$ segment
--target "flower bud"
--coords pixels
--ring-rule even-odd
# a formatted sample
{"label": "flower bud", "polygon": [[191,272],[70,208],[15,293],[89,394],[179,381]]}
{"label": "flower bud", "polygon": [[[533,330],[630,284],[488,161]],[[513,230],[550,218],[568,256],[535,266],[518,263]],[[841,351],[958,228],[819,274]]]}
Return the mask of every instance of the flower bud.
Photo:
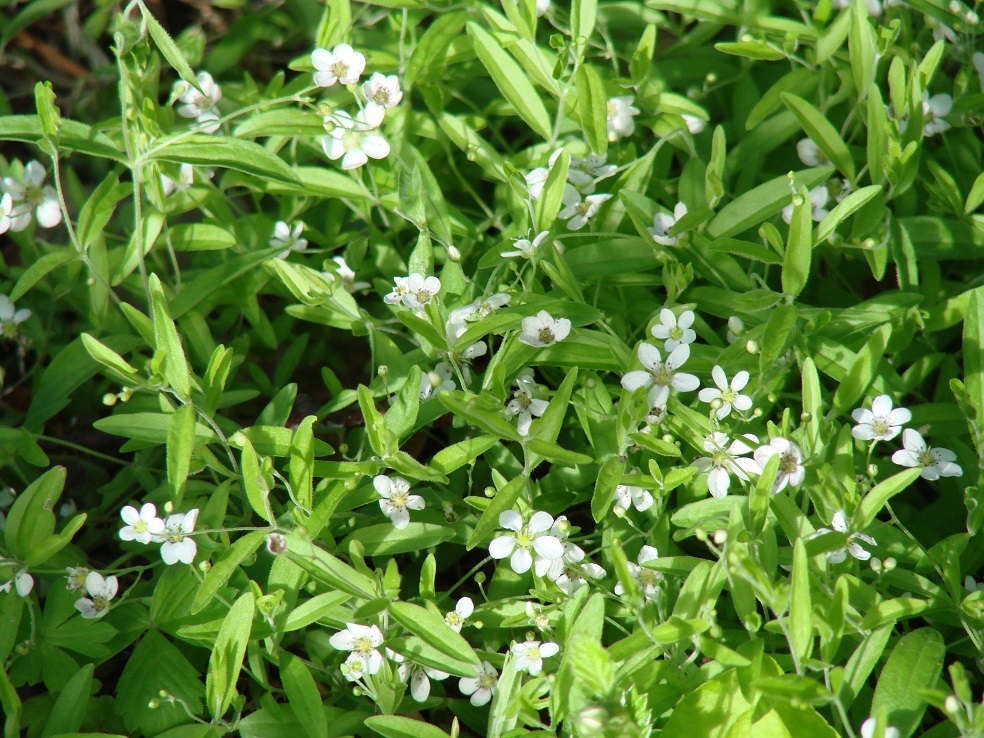
{"label": "flower bud", "polygon": [[747,353],[754,355],[758,354],[760,350],[759,344],[753,340],[748,340],[745,346]]}
{"label": "flower bud", "polygon": [[462,256],[458,248],[452,245],[447,248],[448,254],[448,258],[453,262],[457,263],[461,261]]}
{"label": "flower bud", "polygon": [[281,533],[273,532],[266,537],[266,545],[268,552],[274,555],[279,555],[285,553],[287,549],[287,540]]}
{"label": "flower bud", "polygon": [[957,714],[960,710],[960,703],[958,699],[953,695],[946,696],[944,707],[946,711],[951,714]]}
{"label": "flower bud", "polygon": [[110,393],[106,393],[102,399],[103,404],[110,407],[114,406],[118,400],[118,397],[114,394]]}
{"label": "flower bud", "polygon": [[897,560],[893,557],[889,557],[884,560],[884,567],[886,572],[892,571],[897,565]]}
{"label": "flower bud", "polygon": [[722,545],[726,542],[728,538],[728,534],[726,530],[722,529],[719,529],[714,532],[713,537],[713,542],[717,545]]}
{"label": "flower bud", "polygon": [[148,703],[148,708],[153,710],[160,708],[160,700],[157,698],[152,698]]}
{"label": "flower bud", "polygon": [[475,583],[479,585],[483,584],[486,580],[486,576],[484,572],[477,572],[474,578]]}
{"label": "flower bud", "polygon": [[882,561],[876,557],[871,557],[869,564],[872,570],[876,573],[880,573],[882,569]]}

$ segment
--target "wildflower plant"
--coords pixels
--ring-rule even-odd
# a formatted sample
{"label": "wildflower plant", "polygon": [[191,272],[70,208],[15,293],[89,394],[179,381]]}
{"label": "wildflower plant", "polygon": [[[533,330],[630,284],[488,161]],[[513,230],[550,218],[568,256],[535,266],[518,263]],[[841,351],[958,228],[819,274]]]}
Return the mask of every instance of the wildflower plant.
{"label": "wildflower plant", "polygon": [[136,0],[122,5],[38,2],[0,8],[0,706],[5,736],[118,735],[175,738],[554,736],[560,738],[797,735],[858,737],[984,736],[984,537],[984,294],[978,266],[984,259],[984,70],[978,6],[962,2],[619,2],[526,0],[464,4],[346,0],[198,4],[158,17],[169,6]]}

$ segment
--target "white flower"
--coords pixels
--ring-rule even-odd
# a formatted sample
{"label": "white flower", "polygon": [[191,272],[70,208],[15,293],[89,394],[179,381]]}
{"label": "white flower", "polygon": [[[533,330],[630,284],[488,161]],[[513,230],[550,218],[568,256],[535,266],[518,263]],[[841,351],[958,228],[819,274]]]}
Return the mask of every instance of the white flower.
{"label": "white flower", "polygon": [[75,606],[80,612],[83,618],[88,619],[100,618],[110,610],[110,602],[118,592],[118,582],[115,576],[104,577],[97,572],[91,570],[86,577],[85,587],[90,597],[81,598],[75,602]]}
{"label": "white flower", "polygon": [[301,234],[305,228],[305,224],[300,221],[293,225],[293,228],[284,221],[278,221],[275,225],[274,232],[268,244],[272,247],[277,247],[283,249],[277,256],[282,259],[286,258],[291,251],[302,251],[306,249],[308,244],[307,239],[301,238]]}
{"label": "white flower", "polygon": [[165,529],[165,522],[156,516],[156,506],[152,503],[145,503],[140,510],[128,505],[122,508],[121,517],[127,525],[119,531],[120,538],[125,541],[136,541],[143,544],[148,544],[157,536],[163,533]]}
{"label": "white flower", "polygon": [[686,215],[688,211],[687,207],[683,202],[679,202],[674,208],[673,215],[661,212],[655,214],[652,228],[646,228],[656,243],[667,246],[672,246],[678,244],[678,237],[672,237],[668,235],[670,231],[682,217]]}
{"label": "white flower", "polygon": [[546,347],[563,340],[569,335],[571,328],[571,320],[564,318],[554,319],[547,311],[541,310],[536,315],[523,318],[522,323],[522,333],[519,338],[520,342],[533,347]]}
{"label": "white flower", "polygon": [[419,400],[424,401],[434,396],[439,392],[447,390],[454,390],[456,385],[453,379],[453,371],[450,365],[445,362],[440,362],[435,366],[434,370],[422,373],[419,388]]}
{"label": "white flower", "polygon": [[10,229],[13,222],[11,216],[13,209],[13,200],[12,196],[9,192],[5,192],[0,199],[0,234],[6,233]]}
{"label": "white flower", "polygon": [[162,190],[165,197],[169,196],[175,191],[179,189],[183,191],[191,187],[194,181],[194,168],[189,164],[181,164],[179,169],[178,182],[162,172],[159,176]]}
{"label": "white flower", "polygon": [[352,661],[358,661],[359,678],[363,672],[373,675],[379,671],[383,662],[383,657],[378,649],[384,641],[383,635],[377,626],[369,626],[347,622],[345,630],[337,632],[329,638],[330,645],[339,651],[350,651],[349,664],[351,670],[355,671],[357,665]]}
{"label": "white flower", "polygon": [[952,27],[938,21],[934,18],[926,15],[926,26],[932,26],[933,30],[932,34],[934,42],[945,41],[952,43],[957,43],[958,37],[956,33]]}
{"label": "white flower", "polygon": [[651,493],[647,490],[641,487],[618,484],[616,488],[614,498],[614,512],[619,516],[623,515],[631,505],[641,512],[649,509],[654,503],[654,499]]}
{"label": "white flower", "polygon": [[567,225],[570,230],[579,230],[587,224],[588,220],[594,216],[600,208],[602,204],[613,196],[610,194],[587,195],[582,202],[578,195],[577,199],[571,198],[565,198],[564,203],[565,207],[558,213],[558,218],[568,221]]}
{"label": "white flower", "polygon": [[695,319],[695,313],[689,309],[685,311],[677,318],[671,309],[663,308],[660,312],[660,323],[653,326],[650,333],[656,338],[664,341],[664,347],[666,351],[671,352],[679,345],[693,343],[696,338],[696,332],[691,328]]}
{"label": "white flower", "polygon": [[856,439],[865,441],[876,440],[890,440],[896,437],[902,430],[902,426],[911,421],[912,415],[908,409],[904,408],[893,409],[893,403],[890,396],[886,394],[876,397],[872,402],[871,409],[857,408],[852,413],[852,418],[859,424],[852,429],[852,434]]}
{"label": "white flower", "polygon": [[66,567],[67,575],[67,582],[66,586],[69,591],[76,591],[81,590],[85,587],[86,579],[91,570],[86,567]]}
{"label": "white flower", "polygon": [[798,155],[803,164],[813,167],[828,163],[827,159],[817,144],[809,138],[804,138],[797,142],[796,147]]}
{"label": "white flower", "polygon": [[723,498],[727,495],[730,485],[730,475],[733,474],[743,481],[748,481],[750,474],[761,474],[761,468],[757,461],[742,456],[753,451],[754,445],[748,444],[758,444],[758,438],[750,433],[737,438],[729,444],[729,436],[719,431],[704,439],[703,446],[710,456],[697,458],[692,464],[701,472],[708,475],[707,481],[709,493],[716,498]]}
{"label": "white flower", "polygon": [[677,372],[689,358],[690,354],[689,344],[681,344],[671,351],[664,363],[658,349],[650,344],[643,343],[638,346],[637,354],[646,370],[636,370],[628,372],[621,380],[622,387],[630,392],[642,387],[652,387],[648,395],[649,407],[665,406],[670,393],[671,388],[682,392],[696,390],[700,381],[693,375]]}
{"label": "white flower", "polygon": [[541,17],[550,9],[551,5],[551,0],[536,0],[536,13],[537,17]]}
{"label": "white flower", "polygon": [[416,702],[425,702],[430,694],[430,678],[440,681],[446,679],[451,675],[442,671],[407,661],[402,661],[398,667],[397,672],[399,680],[409,683],[411,695]]}
{"label": "white flower", "polygon": [[[859,540],[873,546],[878,544],[872,537],[862,533],[849,533],[848,542],[845,548],[827,552],[827,558],[832,563],[840,563],[844,561],[848,553],[858,561],[868,561],[871,557],[871,553],[865,550],[857,541]],[[849,530],[846,515],[843,510],[837,509],[832,517],[831,524],[834,531],[847,534]],[[820,527],[810,537],[814,537],[831,532],[830,528]]]}
{"label": "white flower", "polygon": [[166,519],[164,532],[153,537],[155,541],[163,542],[161,549],[161,555],[164,562],[169,566],[179,562],[191,565],[197,553],[197,546],[190,534],[194,532],[199,510],[195,508],[186,513],[179,513],[171,515]]}
{"label": "white flower", "polygon": [[472,705],[477,707],[487,704],[495,693],[498,679],[498,672],[489,662],[483,661],[481,665],[475,667],[477,678],[460,678],[459,683],[459,690],[466,695],[470,695],[470,701]]}
{"label": "white flower", "polygon": [[30,317],[32,313],[30,309],[24,308],[17,310],[15,304],[11,301],[7,295],[0,294],[0,337],[15,338],[18,332],[18,326]]}
{"label": "white flower", "polygon": [[474,604],[470,597],[461,597],[458,601],[454,610],[449,612],[445,616],[445,621],[455,632],[459,632],[467,620],[474,613]]}
{"label": "white flower", "polygon": [[861,724],[860,731],[861,738],[900,738],[900,731],[896,728],[892,726],[886,726],[881,736],[875,736],[876,722],[875,718],[869,717]]}
{"label": "white flower", "polygon": [[712,370],[712,376],[717,388],[704,388],[698,393],[699,400],[706,403],[721,402],[715,413],[719,420],[728,416],[733,408],[743,413],[752,407],[752,402],[749,396],[739,393],[749,382],[749,374],[746,370],[736,373],[729,384],[724,371],[720,366],[715,365]]}
{"label": "white flower", "polygon": [[367,672],[369,665],[368,661],[357,652],[352,652],[341,665],[340,669],[344,677],[349,681],[357,681],[363,677]]}
{"label": "white flower", "polygon": [[348,44],[341,43],[335,46],[332,51],[320,48],[316,49],[311,56],[312,63],[316,69],[313,80],[315,85],[322,87],[329,87],[338,82],[344,85],[357,83],[365,68],[366,64],[366,57],[355,50]]}
{"label": "white flower", "polygon": [[[654,601],[658,599],[661,583],[664,578],[663,573],[642,566],[646,563],[659,558],[657,548],[645,544],[641,549],[637,558],[638,564],[631,562],[626,562],[630,574],[635,581],[637,586],[642,592],[646,601]],[[620,597],[626,593],[620,581],[615,587],[614,593]]]}
{"label": "white flower", "polygon": [[0,586],[0,593],[6,592],[10,592],[12,584],[18,596],[26,598],[33,589],[34,583],[34,579],[25,568],[21,568],[15,574],[13,579],[8,581]]}
{"label": "white flower", "polygon": [[681,115],[689,131],[692,135],[696,135],[702,132],[706,126],[706,122],[702,119],[696,116],[688,114],[681,114]]}
{"label": "white flower", "polygon": [[962,468],[953,462],[957,459],[955,453],[947,449],[939,448],[932,448],[927,445],[920,433],[912,429],[905,429],[903,433],[903,449],[895,452],[891,458],[894,463],[901,466],[912,468],[922,467],[921,477],[931,481],[937,480],[941,477],[954,476],[962,476]]}
{"label": "white flower", "polygon": [[497,293],[451,311],[446,324],[446,335],[448,344],[456,355],[466,362],[486,354],[488,349],[486,343],[479,341],[459,351],[454,351],[454,347],[460,337],[467,331],[469,322],[476,322],[486,317],[494,311],[510,302],[511,296],[505,293]]}
{"label": "white flower", "polygon": [[546,632],[551,630],[550,614],[546,612],[537,604],[535,604],[531,601],[526,601],[525,606],[525,612],[530,624],[535,627],[541,632]]}
{"label": "white flower", "polygon": [[205,133],[214,133],[220,126],[220,118],[216,104],[222,97],[221,89],[208,72],[202,71],[196,77],[202,92],[180,80],[174,84],[174,93],[179,95],[178,99],[182,104],[177,109],[178,114],[183,117],[196,119]]}
{"label": "white flower", "polygon": [[39,225],[44,228],[54,227],[62,221],[62,213],[57,192],[54,187],[44,184],[46,173],[45,168],[38,161],[31,161],[24,167],[23,184],[12,177],[4,177],[0,182],[0,190],[10,195],[12,208],[4,217],[9,218],[8,229],[17,232],[25,230],[31,222],[32,210]]}
{"label": "white flower", "polygon": [[332,160],[342,159],[341,164],[343,170],[349,170],[361,167],[367,163],[369,158],[380,160],[386,158],[390,152],[390,145],[377,129],[382,122],[383,108],[367,108],[357,114],[355,120],[345,111],[336,112],[325,117],[325,122],[335,124],[327,136],[322,138],[322,147],[327,157]]}
{"label": "white flower", "polygon": [[554,581],[558,588],[568,596],[572,596],[577,591],[588,584],[588,579],[596,580],[604,577],[606,573],[602,567],[592,562],[577,562],[575,563],[565,563],[562,572]]}
{"label": "white flower", "polygon": [[787,486],[796,487],[802,483],[805,477],[805,469],[802,465],[802,452],[796,444],[783,437],[775,437],[770,440],[769,444],[757,448],[754,453],[754,459],[763,469],[770,458],[778,453],[781,458],[778,473],[772,489],[772,494],[776,494]]}
{"label": "white flower", "polygon": [[371,287],[370,283],[366,282],[355,282],[356,274],[347,263],[343,256],[336,256],[331,259],[337,266],[337,275],[341,278],[343,288],[348,292],[353,293]]}
{"label": "white flower", "polygon": [[511,649],[512,654],[515,660],[515,666],[518,671],[526,671],[532,676],[536,676],[542,671],[542,660],[556,655],[560,650],[558,644],[551,642],[542,642],[532,640],[514,644]]}
{"label": "white flower", "polygon": [[368,104],[377,105],[385,109],[393,107],[401,102],[403,96],[398,77],[394,75],[386,75],[376,72],[363,85],[362,90]]}
{"label": "white flower", "polygon": [[404,296],[408,293],[409,277],[394,277],[394,289],[382,298],[386,304],[397,304],[402,302]]}
{"label": "white flower", "polygon": [[425,277],[418,273],[412,273],[406,283],[406,293],[402,295],[402,301],[406,306],[419,311],[425,310],[426,306],[437,296],[441,289],[440,279],[434,276]]}
{"label": "white flower", "polygon": [[525,573],[532,567],[533,559],[530,549],[534,550],[538,557],[549,560],[560,559],[564,553],[563,543],[555,536],[547,534],[554,522],[552,516],[543,511],[535,512],[525,526],[522,517],[517,511],[509,510],[501,513],[499,517],[500,527],[513,532],[494,538],[489,547],[490,555],[496,559],[510,558],[511,568],[517,573]]}
{"label": "white flower", "polygon": [[[812,214],[812,221],[819,222],[829,213],[825,208],[829,198],[829,192],[826,185],[820,185],[809,191],[809,198]],[[791,222],[794,210],[794,206],[792,203],[784,208],[782,212],[782,218],[785,223],[790,224]]]}
{"label": "white flower", "polygon": [[616,173],[618,169],[617,165],[607,163],[607,155],[598,155],[590,153],[583,158],[572,155],[570,161],[567,174],[567,179],[581,194],[592,194],[595,189],[596,182],[611,176]]}
{"label": "white flower", "polygon": [[640,113],[639,109],[633,106],[634,96],[616,96],[608,100],[607,107],[607,117],[608,139],[613,142],[621,137],[633,135],[635,126],[634,117]]}
{"label": "white flower", "polygon": [[541,231],[531,242],[528,238],[514,239],[515,250],[504,252],[501,255],[506,258],[521,257],[532,260],[535,256],[544,239],[549,235],[549,231]]}
{"label": "white flower", "polygon": [[516,388],[513,394],[513,398],[508,404],[506,410],[507,417],[517,417],[517,430],[521,436],[528,436],[533,417],[542,417],[549,404],[546,400],[534,398],[534,393],[538,387],[533,378],[532,369],[526,368],[517,377],[515,381]]}
{"label": "white flower", "polygon": [[952,98],[949,94],[941,93],[930,97],[928,91],[924,90],[922,104],[924,124],[923,131],[924,136],[929,137],[947,130],[952,126],[942,118],[951,112],[953,104]]}
{"label": "white flower", "polygon": [[409,482],[401,477],[395,476],[391,478],[384,475],[376,475],[373,480],[373,485],[380,496],[379,504],[381,509],[391,520],[396,529],[401,530],[406,528],[410,520],[409,510],[422,510],[426,506],[423,497],[409,494],[410,486]]}

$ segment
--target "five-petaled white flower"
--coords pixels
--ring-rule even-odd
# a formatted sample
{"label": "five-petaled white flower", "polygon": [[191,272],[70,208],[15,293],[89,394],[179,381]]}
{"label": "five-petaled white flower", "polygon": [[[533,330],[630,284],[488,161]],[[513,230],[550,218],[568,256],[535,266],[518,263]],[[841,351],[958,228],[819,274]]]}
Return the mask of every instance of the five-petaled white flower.
{"label": "five-petaled white flower", "polygon": [[539,248],[542,243],[549,234],[549,231],[543,231],[534,237],[532,241],[527,238],[514,239],[515,250],[505,251],[501,255],[506,258],[521,257],[532,260],[534,259]]}
{"label": "five-petaled white flower", "polygon": [[341,279],[343,288],[348,292],[353,293],[371,287],[371,283],[363,281],[357,282],[355,272],[347,263],[343,256],[336,256],[331,259],[336,265],[336,272]]}
{"label": "five-petaled white flower", "polygon": [[0,179],[0,190],[11,197],[11,209],[5,214],[9,219],[9,229],[15,232],[23,231],[31,223],[32,211],[39,225],[44,228],[54,227],[62,221],[62,213],[57,192],[54,187],[44,184],[46,173],[44,166],[36,161],[31,161],[25,166],[23,174],[23,183],[9,176]]}
{"label": "five-petaled white flower", "polygon": [[185,564],[193,564],[197,551],[197,546],[190,534],[194,532],[199,510],[195,508],[188,512],[170,515],[165,522],[164,532],[154,536],[154,540],[163,543],[161,550],[161,556],[166,565],[172,565],[180,561]]}
{"label": "five-petaled white flower", "polygon": [[802,451],[797,445],[788,439],[780,436],[771,439],[767,445],[761,446],[754,451],[754,458],[760,467],[764,468],[769,458],[777,454],[781,457],[778,473],[772,489],[772,494],[776,494],[787,486],[796,487],[802,483],[805,477],[805,469],[802,465]]}
{"label": "five-petaled white flower", "polygon": [[334,112],[324,118],[325,123],[334,125],[327,136],[322,138],[322,147],[327,157],[332,160],[341,159],[342,170],[356,169],[366,164],[370,158],[379,160],[387,157],[390,152],[390,145],[378,130],[383,118],[384,109],[379,107],[367,108],[357,113],[354,119],[345,111]]}
{"label": "five-petaled white flower", "polygon": [[109,611],[111,600],[116,596],[118,589],[118,582],[116,576],[103,577],[99,572],[91,571],[85,578],[85,587],[89,597],[83,597],[76,601],[74,607],[79,610],[83,618],[88,619],[100,618]]}
{"label": "five-petaled white flower", "polygon": [[638,115],[641,111],[633,105],[634,101],[634,96],[616,96],[608,100],[607,107],[607,128],[609,141],[616,141],[619,137],[630,136],[634,133],[635,126],[634,116]]}
{"label": "five-petaled white flower", "polygon": [[614,498],[614,505],[613,510],[618,517],[623,516],[630,506],[634,506],[640,512],[647,510],[654,504],[654,499],[651,493],[642,487],[619,484],[616,488]]}
{"label": "five-petaled white flower", "polygon": [[672,246],[678,244],[678,236],[669,236],[669,231],[673,228],[680,219],[688,213],[687,205],[682,202],[678,202],[674,209],[672,216],[666,213],[660,212],[655,214],[653,222],[653,227],[647,229],[657,244],[668,246]]}
{"label": "five-petaled white flower", "polygon": [[384,302],[391,305],[401,303],[404,296],[408,293],[409,277],[395,277],[393,290],[383,297]]}
{"label": "five-petaled white flower", "polygon": [[66,567],[67,575],[67,582],[66,586],[69,591],[77,591],[85,588],[86,579],[91,570],[86,567]]}
{"label": "five-petaled white flower", "polygon": [[409,684],[411,695],[416,702],[425,702],[430,694],[430,679],[441,681],[447,679],[451,674],[440,670],[428,667],[407,660],[395,653],[398,658],[397,676],[401,681]]}
{"label": "five-petaled white flower", "polygon": [[517,671],[526,671],[532,676],[537,676],[542,670],[542,660],[556,655],[560,649],[556,643],[550,642],[541,642],[531,640],[513,644],[511,650]]}
{"label": "five-petaled white flower", "polygon": [[11,585],[19,596],[26,598],[33,589],[35,581],[32,575],[28,573],[27,568],[20,568],[14,575],[13,579],[9,580],[0,586],[0,593],[11,592]]}
{"label": "five-petaled white flower", "polygon": [[18,326],[29,318],[32,313],[30,309],[24,308],[17,310],[15,304],[11,301],[7,295],[0,294],[0,337],[15,338],[18,332]]}
{"label": "five-petaled white flower", "polygon": [[369,106],[378,106],[384,110],[395,106],[401,102],[403,96],[398,77],[394,75],[386,75],[376,72],[363,85],[362,90]]}
{"label": "five-petaled white flower", "polygon": [[941,477],[956,476],[962,476],[962,468],[954,462],[957,458],[955,453],[947,449],[929,447],[920,433],[913,429],[905,429],[903,433],[903,449],[896,451],[891,457],[893,462],[898,465],[911,468],[922,467],[921,477],[931,481],[937,480]]}
{"label": "five-petaled white flower", "polygon": [[720,420],[728,416],[733,408],[741,412],[746,411],[752,407],[751,397],[740,393],[749,382],[749,373],[743,370],[735,374],[729,384],[724,370],[716,364],[712,370],[712,377],[717,388],[703,388],[698,395],[700,401],[707,403],[719,402],[720,405],[715,412],[716,416]]}
{"label": "five-petaled white flower", "polygon": [[[811,216],[813,221],[819,222],[829,214],[825,207],[829,199],[829,192],[826,185],[822,184],[809,191],[809,201],[811,208]],[[791,224],[795,204],[791,203],[784,208],[782,212],[782,218],[785,223]]]}
{"label": "five-petaled white flower", "polygon": [[900,732],[898,728],[891,726],[885,727],[881,736],[876,736],[875,732],[877,725],[875,718],[869,717],[861,724],[860,731],[861,738],[900,738]]}
{"label": "five-petaled white flower", "polygon": [[156,516],[156,506],[152,503],[146,503],[139,510],[129,505],[123,507],[121,511],[121,517],[127,525],[119,531],[120,538],[125,541],[135,541],[142,544],[148,544],[157,536],[165,532],[165,522]]}
{"label": "five-petaled white flower", "polygon": [[796,147],[798,156],[803,163],[808,166],[816,166],[828,164],[828,160],[826,156],[812,139],[808,138],[804,138],[797,142]]}
{"label": "five-petaled white flower", "polygon": [[381,509],[391,520],[395,528],[399,530],[406,528],[410,520],[409,510],[422,510],[426,506],[423,497],[409,494],[410,486],[408,481],[399,476],[389,477],[382,475],[376,475],[373,480],[373,485],[380,496],[379,504]]}
{"label": "five-petaled white flower", "polygon": [[578,195],[577,198],[565,198],[563,202],[565,206],[558,214],[558,218],[567,221],[567,227],[571,230],[580,230],[597,212],[603,203],[610,199],[613,195],[607,194],[599,194],[587,195],[582,201]]}
{"label": "five-petaled white flower", "polygon": [[533,347],[546,347],[563,340],[569,335],[571,328],[571,320],[564,318],[554,319],[546,310],[540,310],[536,316],[523,317],[522,324],[522,333],[519,338],[520,342]]}
{"label": "five-petaled white flower", "polygon": [[369,626],[353,623],[346,623],[346,630],[337,632],[329,638],[330,645],[338,650],[351,652],[348,660],[361,662],[359,664],[349,663],[350,669],[354,671],[358,665],[359,677],[362,672],[372,675],[379,671],[383,663],[383,656],[378,650],[384,640],[382,633],[376,625]]}
{"label": "five-petaled white flower", "polygon": [[618,169],[617,165],[607,163],[607,155],[598,155],[590,153],[583,158],[571,155],[566,179],[582,194],[592,194],[595,190],[597,181],[612,176]]}
{"label": "five-petaled white flower", "polygon": [[289,224],[284,221],[278,221],[275,225],[274,232],[268,244],[272,247],[277,247],[283,249],[277,256],[282,259],[286,258],[291,251],[302,251],[306,249],[308,244],[307,239],[302,238],[301,235],[306,225],[300,221],[294,224],[292,229]]}
{"label": "five-petaled white flower", "polygon": [[[833,531],[848,534],[847,544],[845,548],[827,552],[827,558],[832,563],[840,563],[844,561],[848,553],[858,561],[868,561],[871,557],[871,553],[864,549],[857,541],[861,541],[872,546],[877,545],[875,539],[865,533],[848,533],[849,529],[845,511],[837,509],[832,517],[831,524]],[[810,536],[812,538],[832,531],[828,528],[822,527],[817,529],[815,533]]]}
{"label": "five-petaled white flower", "polygon": [[431,303],[441,290],[441,280],[434,276],[425,277],[418,273],[413,273],[408,278],[406,285],[406,292],[402,296],[402,301],[406,306],[419,311],[425,310],[427,304]]}
{"label": "five-petaled white flower", "polygon": [[470,701],[472,705],[477,707],[487,704],[495,693],[498,679],[498,672],[489,662],[483,661],[481,665],[474,667],[477,674],[476,678],[460,678],[459,683],[459,690],[466,696],[470,695]]}
{"label": "five-petaled white flower", "polygon": [[660,322],[652,327],[651,334],[656,338],[664,341],[664,347],[667,352],[672,352],[678,345],[694,343],[697,333],[691,328],[695,319],[694,311],[686,310],[677,318],[673,311],[664,307],[660,312]]}
{"label": "five-petaled white flower", "polygon": [[456,385],[453,378],[453,371],[450,365],[445,362],[439,362],[432,371],[422,372],[419,388],[419,397],[420,401],[425,401],[435,396],[438,392],[455,389]]}
{"label": "five-petaled white flower", "polygon": [[445,621],[455,632],[459,632],[468,619],[474,612],[474,604],[470,597],[461,597],[458,601],[454,610],[448,612],[445,616]]}
{"label": "five-petaled white flower", "polygon": [[508,404],[506,410],[507,417],[517,417],[517,430],[522,437],[528,435],[533,417],[542,417],[549,404],[546,400],[535,398],[534,394],[538,387],[533,377],[533,370],[527,367],[523,369],[515,379],[516,388],[513,393],[513,398]]}
{"label": "five-petaled white flower", "polygon": [[752,451],[758,443],[758,438],[751,434],[743,434],[730,443],[727,434],[716,432],[704,440],[703,445],[709,456],[697,458],[692,465],[702,473],[706,473],[709,493],[716,498],[723,498],[727,495],[730,485],[730,475],[733,474],[743,481],[748,481],[750,474],[761,474],[761,468],[758,462],[744,456]]}
{"label": "five-petaled white flower", "polygon": [[908,408],[893,408],[893,403],[890,395],[884,394],[875,398],[872,402],[870,410],[863,408],[857,408],[852,413],[852,418],[859,424],[852,429],[852,434],[856,439],[865,441],[876,440],[890,440],[896,437],[902,430],[902,426],[911,421],[912,415]]}
{"label": "five-petaled white flower", "polygon": [[341,665],[340,669],[344,677],[349,681],[358,681],[367,673],[369,664],[365,658],[357,652],[352,652]]}
{"label": "five-petaled white flower", "polygon": [[560,559],[564,553],[563,544],[559,538],[548,533],[553,525],[553,517],[544,511],[535,512],[525,526],[521,514],[513,510],[501,512],[499,519],[500,527],[513,532],[495,538],[490,544],[489,549],[492,558],[499,559],[510,557],[511,568],[517,573],[521,574],[529,571],[533,563],[532,548],[539,558],[549,560]]}
{"label": "five-petaled white flower", "polygon": [[364,55],[356,51],[348,44],[343,43],[335,46],[331,51],[319,48],[312,53],[311,60],[316,70],[313,80],[315,85],[322,87],[331,87],[337,82],[346,85],[357,83],[366,66],[366,59]]}
{"label": "five-petaled white flower", "polygon": [[196,76],[201,92],[182,80],[175,83],[174,91],[182,105],[178,106],[177,111],[180,116],[187,118],[194,118],[201,126],[201,130],[207,133],[214,133],[220,126],[220,117],[216,104],[222,97],[221,89],[208,72],[202,71]]}
{"label": "five-petaled white flower", "polygon": [[643,343],[638,346],[637,354],[646,370],[633,370],[624,375],[621,381],[622,387],[630,392],[642,387],[652,387],[648,395],[649,407],[665,406],[670,393],[671,388],[682,392],[696,390],[700,383],[696,376],[677,371],[686,363],[690,355],[689,345],[681,344],[671,351],[664,364],[659,350],[651,344]]}
{"label": "five-petaled white flower", "polygon": [[[658,599],[662,581],[664,577],[661,572],[645,567],[644,564],[659,558],[657,548],[645,544],[641,549],[636,562],[626,562],[629,573],[635,581],[638,588],[642,593],[646,601],[654,601]],[[621,596],[626,593],[621,581],[615,585],[615,594]]]}

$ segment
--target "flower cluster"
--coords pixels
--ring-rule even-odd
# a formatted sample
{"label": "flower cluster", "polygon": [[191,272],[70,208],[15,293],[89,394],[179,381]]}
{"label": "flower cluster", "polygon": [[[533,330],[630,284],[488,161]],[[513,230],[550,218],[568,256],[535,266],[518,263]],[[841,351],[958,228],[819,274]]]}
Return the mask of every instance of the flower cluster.
{"label": "flower cluster", "polygon": [[[561,200],[562,206],[557,218],[567,221],[567,227],[571,230],[579,230],[584,227],[606,201],[611,198],[611,194],[595,194],[596,186],[599,181],[611,176],[617,171],[617,167],[607,163],[607,156],[590,154],[583,158],[571,155]],[[536,201],[541,197],[543,188],[555,164],[563,149],[557,149],[551,155],[548,161],[548,166],[534,169],[526,175],[526,183],[531,200]],[[532,243],[522,239],[517,242],[517,251],[507,253],[503,256],[514,256],[521,255],[531,259],[546,233],[540,233]]]}
{"label": "flower cluster", "polygon": [[119,532],[120,538],[125,541],[135,541],[142,544],[161,543],[161,558],[169,566],[179,562],[192,564],[197,553],[197,545],[192,537],[199,512],[197,508],[185,513],[170,514],[165,521],[158,517],[154,503],[145,503],[139,510],[129,505],[122,508],[121,517],[126,524]]}

